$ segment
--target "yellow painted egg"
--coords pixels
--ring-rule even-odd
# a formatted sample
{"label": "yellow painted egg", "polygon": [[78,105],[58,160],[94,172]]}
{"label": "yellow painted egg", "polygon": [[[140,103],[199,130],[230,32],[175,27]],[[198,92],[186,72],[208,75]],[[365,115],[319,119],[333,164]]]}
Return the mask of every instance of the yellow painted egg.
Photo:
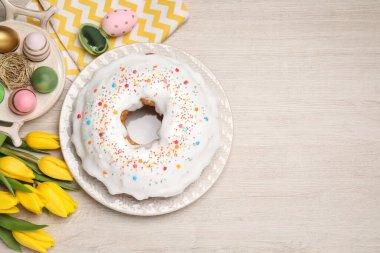
{"label": "yellow painted egg", "polygon": [[14,51],[18,48],[20,40],[19,41],[19,37],[16,31],[9,27],[5,26],[0,26],[0,53],[6,53]]}

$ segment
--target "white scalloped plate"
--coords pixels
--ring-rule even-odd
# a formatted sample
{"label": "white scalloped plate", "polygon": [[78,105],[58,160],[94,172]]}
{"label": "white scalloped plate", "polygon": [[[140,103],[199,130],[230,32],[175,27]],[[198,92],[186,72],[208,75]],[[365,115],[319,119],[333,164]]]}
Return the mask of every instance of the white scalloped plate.
{"label": "white scalloped plate", "polygon": [[[60,120],[60,139],[64,157],[73,175],[77,182],[89,195],[102,204],[110,208],[120,212],[133,215],[148,216],[158,215],[172,212],[182,208],[190,204],[202,196],[216,181],[224,168],[231,149],[233,134],[233,121],[230,106],[227,98],[220,84],[212,73],[199,61],[192,56],[178,49],[162,44],[156,44],[140,43],[142,44],[127,45],[112,50],[98,57],[85,68],[74,81],[67,94],[62,108]],[[188,64],[196,71],[201,73],[209,87],[218,98],[219,105],[221,133],[221,146],[218,150],[209,166],[204,169],[199,179],[188,187],[182,194],[167,198],[152,198],[145,200],[139,201],[125,194],[111,195],[100,181],[90,176],[83,170],[80,159],[77,155],[74,147],[70,139],[72,132],[72,114],[74,103],[80,90],[86,85],[91,78],[94,72],[110,63],[132,53],[152,53],[160,55],[170,56]]]}

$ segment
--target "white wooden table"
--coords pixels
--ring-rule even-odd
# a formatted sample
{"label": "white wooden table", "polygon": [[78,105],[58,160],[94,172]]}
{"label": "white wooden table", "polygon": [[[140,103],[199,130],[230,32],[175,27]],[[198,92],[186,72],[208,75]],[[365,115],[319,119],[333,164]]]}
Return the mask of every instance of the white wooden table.
{"label": "white wooden table", "polygon": [[[271,253],[380,252],[380,1],[376,0],[268,0],[264,1],[254,0],[186,0],[191,16],[190,20],[165,43],[182,48],[197,57],[209,67],[220,80],[231,102],[235,124],[234,144],[228,164],[216,185],[201,199],[183,210],[164,216],[145,218],[128,216],[110,210],[97,203],[82,191],[71,195],[79,202],[79,208],[71,218],[62,219],[51,216],[28,216],[32,222],[50,224],[48,231],[55,237],[57,245],[50,252],[76,253],[80,252],[103,253],[136,252],[248,252]],[[25,125],[23,133],[33,130],[47,130],[56,133],[63,97],[50,113]],[[0,244],[0,252],[10,252]],[[24,4],[26,0],[17,1]]]}

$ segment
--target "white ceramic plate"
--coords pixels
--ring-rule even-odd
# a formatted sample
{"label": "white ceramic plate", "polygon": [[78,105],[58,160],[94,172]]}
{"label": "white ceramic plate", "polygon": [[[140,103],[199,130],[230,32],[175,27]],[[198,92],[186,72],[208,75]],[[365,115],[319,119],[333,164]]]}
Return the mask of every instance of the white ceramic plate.
{"label": "white ceramic plate", "polygon": [[[175,211],[188,205],[199,198],[214,184],[221,173],[227,161],[231,149],[233,134],[233,123],[232,116],[228,100],[220,84],[212,73],[200,62],[192,56],[178,49],[162,44],[141,44],[128,45],[114,49],[98,57],[87,66],[79,75],[73,83],[67,94],[62,108],[60,120],[60,137],[63,154],[66,161],[74,177],[79,185],[93,198],[104,205],[110,208],[120,212],[133,215],[150,216],[163,214]],[[193,69],[201,74],[212,91],[217,95],[219,103],[221,134],[221,146],[215,155],[213,161],[204,170],[199,179],[188,187],[182,194],[167,198],[152,198],[145,200],[139,201],[125,194],[111,195],[100,181],[90,176],[83,170],[80,159],[77,155],[74,147],[70,139],[72,132],[72,114],[74,103],[80,90],[89,82],[94,72],[116,60],[132,53],[151,53],[168,56],[175,58],[190,65]]]}

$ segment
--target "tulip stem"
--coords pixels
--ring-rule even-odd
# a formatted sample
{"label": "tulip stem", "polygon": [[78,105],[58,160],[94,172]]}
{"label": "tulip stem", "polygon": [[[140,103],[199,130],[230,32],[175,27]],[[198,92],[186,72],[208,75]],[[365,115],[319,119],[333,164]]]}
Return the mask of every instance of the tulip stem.
{"label": "tulip stem", "polygon": [[[38,149],[35,149],[31,147],[26,143],[24,139],[22,139],[22,143],[20,147],[17,147],[17,149],[21,149],[37,153],[44,154],[51,154],[47,151]],[[5,143],[9,145],[13,145],[11,139],[9,138],[8,137],[5,141]]]}
{"label": "tulip stem", "polygon": [[0,153],[11,156],[16,156],[30,162],[37,163],[38,163],[38,158],[34,156],[24,152],[12,149],[5,146],[1,146],[0,149]]}
{"label": "tulip stem", "polygon": [[52,182],[58,185],[64,189],[72,191],[77,191],[81,189],[74,187],[66,183],[62,182],[58,180],[55,180],[40,174],[34,173],[35,175],[35,180],[39,182]]}
{"label": "tulip stem", "polygon": [[15,195],[15,193],[11,185],[4,175],[0,172],[0,180],[2,183],[9,191],[14,197]]}

